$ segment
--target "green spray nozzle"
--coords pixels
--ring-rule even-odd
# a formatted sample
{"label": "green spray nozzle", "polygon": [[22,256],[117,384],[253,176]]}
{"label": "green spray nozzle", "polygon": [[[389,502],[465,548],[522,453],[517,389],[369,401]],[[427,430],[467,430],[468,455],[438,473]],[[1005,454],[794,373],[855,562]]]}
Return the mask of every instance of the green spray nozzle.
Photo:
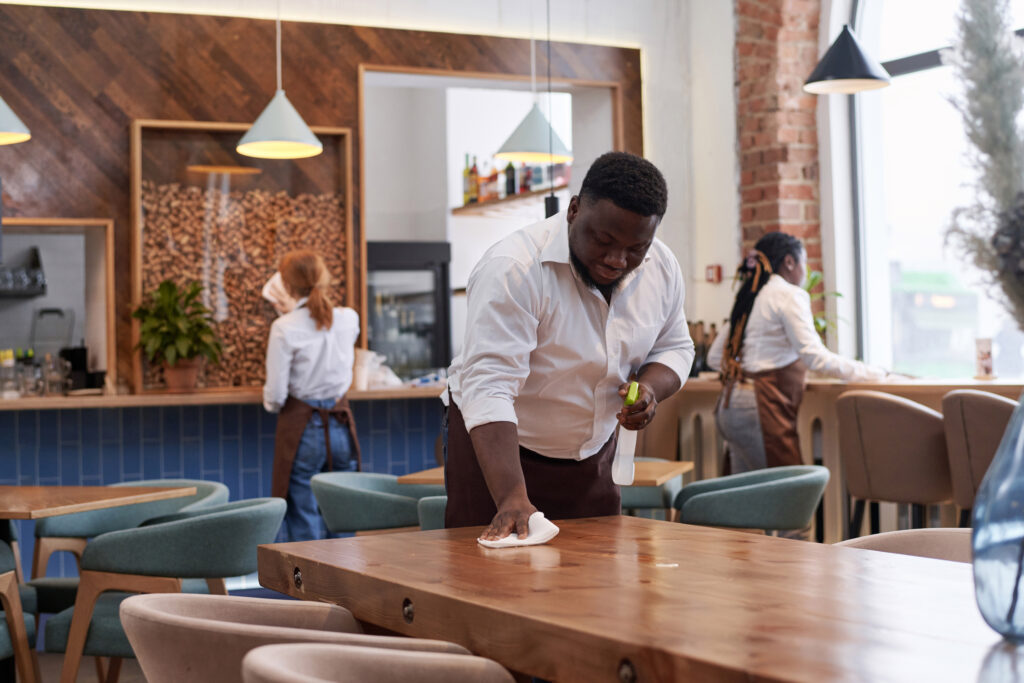
{"label": "green spray nozzle", "polygon": [[639,386],[636,381],[631,381],[624,401],[624,406],[630,406],[634,404],[638,398]]}

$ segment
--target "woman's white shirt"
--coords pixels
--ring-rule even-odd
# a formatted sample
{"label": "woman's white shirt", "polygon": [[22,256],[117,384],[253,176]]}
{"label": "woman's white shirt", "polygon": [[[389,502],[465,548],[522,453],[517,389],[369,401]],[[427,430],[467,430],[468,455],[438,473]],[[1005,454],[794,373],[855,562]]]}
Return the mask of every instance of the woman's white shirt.
{"label": "woman's white shirt", "polygon": [[[874,381],[884,379],[886,371],[836,354],[826,348],[814,327],[809,294],[800,287],[793,285],[777,274],[773,274],[755,298],[744,336],[741,360],[742,370],[753,373],[777,369],[788,366],[800,358],[812,373],[852,381]],[[725,343],[730,329],[726,324],[714,341],[707,357],[708,366],[720,368]]]}
{"label": "woman's white shirt", "polygon": [[329,329],[317,329],[303,298],[299,300],[297,309],[274,320],[269,335],[266,358],[266,380],[263,391],[264,405],[267,411],[277,413],[290,395],[302,400],[334,399],[345,395],[351,385],[355,342],[360,332],[358,315],[352,308],[334,307],[332,324]]}

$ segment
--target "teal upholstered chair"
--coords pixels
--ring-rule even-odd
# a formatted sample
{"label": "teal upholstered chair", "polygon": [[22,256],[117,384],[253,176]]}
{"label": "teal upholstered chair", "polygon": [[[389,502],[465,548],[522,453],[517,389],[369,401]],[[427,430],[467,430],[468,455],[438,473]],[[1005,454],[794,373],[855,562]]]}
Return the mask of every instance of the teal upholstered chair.
{"label": "teal upholstered chair", "polygon": [[33,557],[32,579],[45,576],[48,562],[52,552],[65,551],[72,552],[79,562],[87,539],[112,531],[136,527],[148,519],[180,511],[221,504],[228,501],[229,491],[224,484],[211,481],[184,479],[156,479],[150,480],[123,482],[111,485],[117,487],[148,486],[184,487],[193,485],[197,490],[195,495],[171,499],[129,505],[45,518],[37,521],[35,527],[36,542]]}
{"label": "teal upholstered chair", "polygon": [[[681,475],[671,479],[660,486],[624,486],[620,488],[621,498],[621,506],[624,511],[663,511],[667,513],[673,509],[673,502],[683,486]],[[660,461],[660,458],[636,457],[635,461]]]}
{"label": "teal upholstered chair", "polygon": [[45,645],[48,652],[66,651],[61,681],[73,683],[83,654],[112,657],[111,667],[120,667],[120,658],[133,656],[118,615],[120,603],[128,594],[121,592],[100,595],[108,591],[128,591],[138,593],[181,592],[182,579],[219,579],[248,574],[257,570],[257,545],[274,542],[285,512],[286,502],[278,497],[237,501],[217,506],[181,512],[151,520],[141,527],[112,532],[95,537],[85,549],[81,563],[81,580],[74,606],[50,618],[45,627]]}
{"label": "teal upholstered chair", "polygon": [[420,530],[430,530],[443,529],[445,526],[445,515],[447,500],[447,496],[426,496],[418,500],[418,514]]}
{"label": "teal upholstered chair", "polygon": [[684,486],[675,499],[674,506],[679,512],[679,521],[689,524],[724,527],[771,530],[797,530],[806,528],[810,524],[829,478],[829,471],[820,465],[776,467],[695,482]]}
{"label": "teal upholstered chair", "polygon": [[329,472],[314,475],[310,483],[328,529],[333,533],[353,532],[414,527],[419,525],[418,504],[420,497],[445,495],[445,488],[440,485],[400,485],[394,475],[359,472]]}
{"label": "teal upholstered chair", "polygon": [[[24,587],[20,586],[15,570],[16,558],[8,542],[0,540],[0,604],[3,610],[3,617],[0,623],[0,660],[6,660],[12,656],[21,681],[36,682],[40,680],[34,645],[35,637],[35,618],[28,610],[23,608],[20,592]],[[0,669],[0,675],[10,673]]]}

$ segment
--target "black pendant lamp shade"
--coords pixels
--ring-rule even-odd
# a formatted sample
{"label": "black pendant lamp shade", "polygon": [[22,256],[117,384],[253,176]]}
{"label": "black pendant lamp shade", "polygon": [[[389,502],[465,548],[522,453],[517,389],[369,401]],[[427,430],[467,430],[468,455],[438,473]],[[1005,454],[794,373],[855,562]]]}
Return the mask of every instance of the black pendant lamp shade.
{"label": "black pendant lamp shade", "polygon": [[803,87],[806,92],[817,94],[849,94],[886,87],[890,84],[890,75],[876,60],[866,54],[848,25],[844,25],[842,31],[821,59]]}

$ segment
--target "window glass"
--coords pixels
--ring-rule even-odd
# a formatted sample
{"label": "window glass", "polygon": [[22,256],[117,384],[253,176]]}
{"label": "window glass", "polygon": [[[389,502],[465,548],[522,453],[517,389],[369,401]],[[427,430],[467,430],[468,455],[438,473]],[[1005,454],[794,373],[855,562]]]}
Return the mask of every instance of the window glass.
{"label": "window glass", "polygon": [[[1000,377],[1024,376],[1024,337],[999,301],[1000,291],[986,286],[984,277],[957,249],[944,243],[953,210],[971,203],[975,176],[960,116],[949,100],[959,89],[951,68],[940,67],[895,77],[890,88],[859,96],[858,113],[865,244],[864,283],[865,360],[902,372],[923,377],[968,378],[975,374],[975,339],[993,339],[994,371]],[[882,18],[875,26],[884,61],[949,45],[957,0],[877,0],[865,7],[865,17]],[[1024,2],[1014,2],[1014,13],[1024,19]]]}

